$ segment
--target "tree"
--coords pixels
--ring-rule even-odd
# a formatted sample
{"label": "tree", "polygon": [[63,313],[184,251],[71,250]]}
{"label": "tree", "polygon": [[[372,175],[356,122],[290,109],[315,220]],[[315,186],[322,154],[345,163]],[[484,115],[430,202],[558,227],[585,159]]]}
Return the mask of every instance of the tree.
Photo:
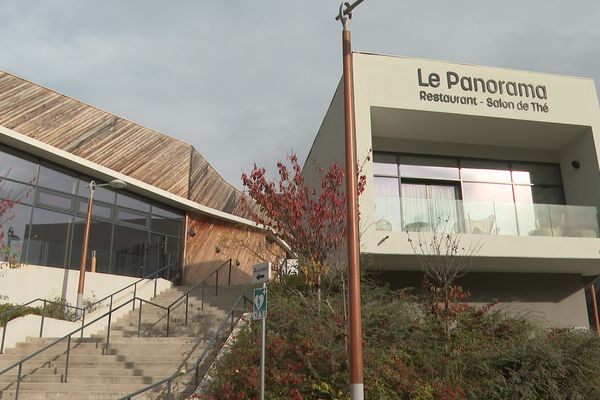
{"label": "tree", "polygon": [[419,232],[416,240],[409,235],[408,240],[411,247],[425,276],[423,284],[426,290],[432,293],[431,302],[431,311],[437,317],[449,340],[452,323],[466,307],[465,301],[469,294],[455,284],[457,279],[466,274],[471,263],[471,257],[478,253],[481,248],[480,240],[465,246],[462,242],[461,235],[450,231],[448,218],[438,217],[434,223],[430,232]]}
{"label": "tree", "polygon": [[[302,174],[302,169],[296,156],[293,152],[287,158],[288,163],[277,162],[278,178],[270,180],[266,178],[266,170],[255,165],[251,173],[242,175],[242,183],[248,190],[249,196],[255,201],[257,208],[248,207],[252,217],[257,223],[285,241],[298,256],[300,271],[308,284],[316,287],[320,296],[321,277],[327,270],[328,263],[339,250],[346,237],[346,197],[343,187],[345,173],[342,167],[334,163],[326,170],[318,168],[321,186],[319,191],[308,186]],[[358,195],[363,192],[366,181],[365,175],[359,175]]]}

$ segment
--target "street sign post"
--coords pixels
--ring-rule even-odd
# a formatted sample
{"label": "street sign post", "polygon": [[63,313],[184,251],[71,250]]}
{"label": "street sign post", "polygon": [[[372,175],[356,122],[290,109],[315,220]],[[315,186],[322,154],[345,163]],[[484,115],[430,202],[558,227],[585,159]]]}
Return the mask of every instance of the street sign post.
{"label": "street sign post", "polygon": [[271,262],[263,262],[253,266],[252,275],[252,284],[262,283],[270,281],[271,277]]}
{"label": "street sign post", "polygon": [[262,283],[262,287],[254,289],[253,304],[253,320],[261,320],[261,338],[260,361],[260,400],[264,400],[265,386],[265,350],[266,328],[266,323],[268,303],[268,295],[266,283],[271,279],[271,262],[265,262],[254,265],[252,271],[252,283]]}

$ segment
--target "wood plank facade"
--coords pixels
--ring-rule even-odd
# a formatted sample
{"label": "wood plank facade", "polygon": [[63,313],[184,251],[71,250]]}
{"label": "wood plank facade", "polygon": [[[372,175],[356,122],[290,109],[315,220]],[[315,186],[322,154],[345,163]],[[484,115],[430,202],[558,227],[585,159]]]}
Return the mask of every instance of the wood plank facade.
{"label": "wood plank facade", "polygon": [[[176,195],[234,216],[249,218],[248,208],[243,202],[244,195],[220,176],[192,145],[168,136],[8,73],[0,71],[0,125],[19,133]],[[231,284],[247,283],[253,264],[267,257],[273,259],[286,253],[279,248],[274,250],[267,244],[263,231],[205,215],[193,215],[187,214],[184,238],[184,284],[193,284],[207,276],[219,265],[231,258],[233,262]],[[248,199],[247,204],[254,204]]]}

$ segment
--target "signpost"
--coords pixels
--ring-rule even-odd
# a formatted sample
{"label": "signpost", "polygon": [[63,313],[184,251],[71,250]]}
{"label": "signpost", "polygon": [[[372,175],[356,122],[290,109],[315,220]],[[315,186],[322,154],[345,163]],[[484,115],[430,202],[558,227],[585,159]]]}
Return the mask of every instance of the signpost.
{"label": "signpost", "polygon": [[261,320],[261,339],[260,362],[260,400],[264,400],[265,374],[265,349],[266,327],[266,323],[268,303],[268,294],[266,284],[271,278],[271,263],[265,262],[253,266],[252,275],[252,283],[262,283],[262,287],[254,289],[253,298],[253,320]]}

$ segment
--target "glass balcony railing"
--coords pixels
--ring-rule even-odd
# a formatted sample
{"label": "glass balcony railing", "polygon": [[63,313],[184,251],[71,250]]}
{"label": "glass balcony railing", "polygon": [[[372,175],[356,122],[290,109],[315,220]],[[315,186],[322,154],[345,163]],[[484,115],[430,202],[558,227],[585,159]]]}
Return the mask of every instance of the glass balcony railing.
{"label": "glass balcony railing", "polygon": [[435,199],[383,197],[376,197],[376,229],[380,231],[395,231],[424,232],[431,231],[491,235],[526,236],[584,237],[599,238],[600,234],[598,218],[598,209],[594,207],[563,205],[510,203]]}

